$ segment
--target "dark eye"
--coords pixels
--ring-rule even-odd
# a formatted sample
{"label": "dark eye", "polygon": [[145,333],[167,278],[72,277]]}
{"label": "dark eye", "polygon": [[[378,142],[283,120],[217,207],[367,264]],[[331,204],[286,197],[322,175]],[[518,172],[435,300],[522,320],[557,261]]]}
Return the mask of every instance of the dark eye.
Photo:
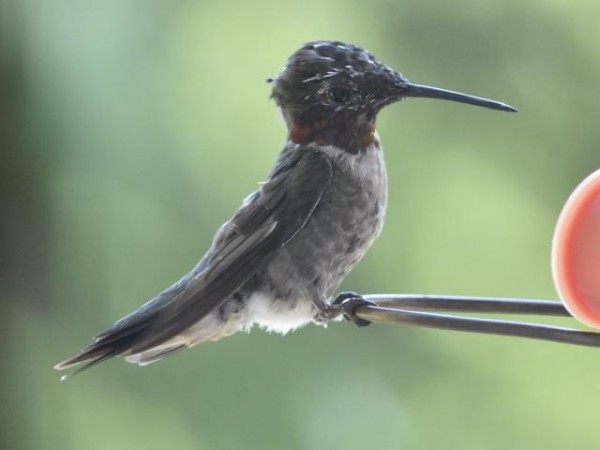
{"label": "dark eye", "polygon": [[337,103],[342,103],[346,101],[347,101],[350,96],[350,93],[348,89],[342,86],[335,86],[331,88],[330,92],[330,96],[333,101]]}

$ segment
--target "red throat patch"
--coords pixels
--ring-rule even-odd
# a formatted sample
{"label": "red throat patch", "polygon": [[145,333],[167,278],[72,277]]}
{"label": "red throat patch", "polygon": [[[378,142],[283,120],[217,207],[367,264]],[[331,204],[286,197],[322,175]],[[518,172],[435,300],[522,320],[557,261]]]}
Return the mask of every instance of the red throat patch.
{"label": "red throat patch", "polygon": [[313,140],[314,131],[311,125],[307,124],[306,123],[302,124],[296,121],[290,131],[289,137],[291,141],[297,144],[307,143]]}
{"label": "red throat patch", "polygon": [[314,141],[318,146],[333,145],[353,153],[360,149],[364,149],[372,145],[378,148],[379,144],[377,139],[376,128],[374,122],[370,123],[365,126],[346,129],[345,127],[335,128],[330,126],[330,122],[323,120],[317,120],[313,122],[303,122],[295,120],[289,132],[289,139],[296,144],[307,144]]}
{"label": "red throat patch", "polygon": [[371,123],[368,132],[363,136],[362,140],[362,144],[366,147],[367,147],[375,142],[377,148],[378,146],[379,148],[379,143],[374,141],[378,140],[376,138],[376,128],[374,123]]}

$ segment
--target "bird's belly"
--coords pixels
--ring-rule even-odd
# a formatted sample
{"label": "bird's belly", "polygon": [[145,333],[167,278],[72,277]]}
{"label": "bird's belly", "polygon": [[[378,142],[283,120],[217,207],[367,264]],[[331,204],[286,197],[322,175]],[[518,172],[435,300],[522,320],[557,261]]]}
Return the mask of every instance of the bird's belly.
{"label": "bird's belly", "polygon": [[365,195],[360,199],[354,198],[350,205],[343,196],[332,195],[332,198],[324,198],[319,208],[299,233],[285,246],[277,251],[264,269],[257,274],[257,283],[266,297],[260,305],[270,300],[273,319],[280,314],[284,322],[290,318],[300,318],[307,322],[314,313],[313,303],[323,303],[329,299],[349,272],[365,254],[381,230],[384,204],[375,198],[369,198]]}
{"label": "bird's belly", "polygon": [[283,334],[306,324],[313,319],[317,311],[316,304],[325,304],[349,272],[364,255],[381,229],[383,214],[379,210],[360,217],[356,220],[344,220],[334,219],[324,214],[316,214],[289,244],[276,252],[273,258],[255,279],[258,287],[247,299],[247,307],[249,323],[255,323],[267,330]]}
{"label": "bird's belly", "polygon": [[315,305],[321,306],[327,302],[349,272],[365,254],[382,229],[387,197],[387,186],[385,168],[380,150],[373,147],[368,154],[348,157],[363,158],[359,164],[335,161],[333,181],[304,227],[285,245],[274,253],[267,264],[257,272],[247,292],[251,293],[248,303],[249,318],[265,328],[274,331],[285,332],[303,325],[312,320],[317,311]]}
{"label": "bird's belly", "polygon": [[294,298],[289,297],[285,300],[274,297],[272,293],[257,291],[249,296],[246,303],[247,321],[248,326],[255,324],[268,331],[284,334],[305,325],[311,321],[315,313],[313,304],[310,300],[298,297]]}

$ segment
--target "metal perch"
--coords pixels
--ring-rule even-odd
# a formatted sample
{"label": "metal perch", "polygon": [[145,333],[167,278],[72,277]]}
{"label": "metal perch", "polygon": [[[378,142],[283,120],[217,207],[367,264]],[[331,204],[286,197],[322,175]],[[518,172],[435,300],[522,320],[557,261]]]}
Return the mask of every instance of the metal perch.
{"label": "metal perch", "polygon": [[447,296],[403,295],[400,294],[382,295],[364,295],[365,300],[374,304],[364,303],[357,306],[354,313],[358,318],[377,323],[396,324],[403,324],[431,328],[519,337],[585,346],[600,347],[600,333],[546,325],[503,320],[484,319],[442,314],[438,312],[486,313],[491,314],[517,314],[572,317],[560,302],[541,300]]}

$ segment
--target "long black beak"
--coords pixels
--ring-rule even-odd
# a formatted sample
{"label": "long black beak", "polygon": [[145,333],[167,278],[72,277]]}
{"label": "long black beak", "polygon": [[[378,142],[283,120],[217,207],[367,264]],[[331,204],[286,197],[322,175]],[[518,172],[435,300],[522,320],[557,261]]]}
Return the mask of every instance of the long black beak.
{"label": "long black beak", "polygon": [[381,323],[410,325],[414,326],[468,332],[518,337],[585,346],[600,347],[600,333],[533,323],[486,319],[443,314],[438,312],[456,312],[469,313],[535,315],[565,317],[572,317],[560,302],[539,300],[444,296],[406,295],[394,294],[392,295],[364,295],[366,302],[355,309],[356,316],[364,320]]}
{"label": "long black beak", "polygon": [[484,98],[461,93],[433,87],[409,83],[403,86],[401,97],[419,97],[445,100],[463,103],[502,111],[512,112],[516,112],[518,110],[504,103]]}

